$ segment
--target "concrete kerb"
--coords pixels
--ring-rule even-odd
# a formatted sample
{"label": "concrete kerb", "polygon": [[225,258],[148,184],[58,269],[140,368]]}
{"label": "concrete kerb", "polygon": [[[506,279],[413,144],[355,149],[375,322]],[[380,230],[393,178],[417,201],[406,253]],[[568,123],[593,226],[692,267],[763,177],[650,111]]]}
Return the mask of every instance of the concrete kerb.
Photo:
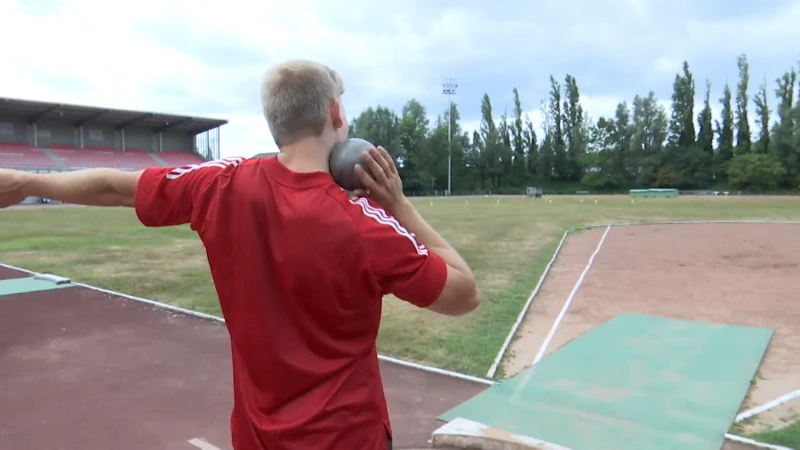
{"label": "concrete kerb", "polygon": [[724,435],[725,440],[739,443],[753,449],[783,450],[793,450],[793,449],[786,447],[764,443],[747,438],[735,435],[728,433]]}
{"label": "concrete kerb", "polygon": [[434,448],[452,448],[478,450],[570,450],[569,448],[527,436],[518,435],[477,422],[461,418],[457,418],[436,430],[433,434],[431,443]]}

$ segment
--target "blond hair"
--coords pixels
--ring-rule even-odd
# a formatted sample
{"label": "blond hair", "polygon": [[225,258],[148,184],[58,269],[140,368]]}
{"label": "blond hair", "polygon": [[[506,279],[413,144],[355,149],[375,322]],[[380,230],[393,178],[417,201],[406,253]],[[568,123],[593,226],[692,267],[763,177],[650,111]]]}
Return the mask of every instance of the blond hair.
{"label": "blond hair", "polygon": [[336,71],[323,64],[307,60],[290,60],[270,69],[264,77],[261,90],[263,112],[275,142],[279,148],[293,143],[303,138],[321,136],[330,114],[330,103],[344,94],[344,86],[341,78]]}

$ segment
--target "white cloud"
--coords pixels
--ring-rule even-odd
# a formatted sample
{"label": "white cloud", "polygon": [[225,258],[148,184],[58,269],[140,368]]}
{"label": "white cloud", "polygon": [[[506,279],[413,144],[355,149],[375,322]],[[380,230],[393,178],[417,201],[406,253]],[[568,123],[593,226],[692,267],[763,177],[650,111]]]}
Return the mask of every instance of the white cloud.
{"label": "white cloud", "polygon": [[[0,42],[6,42],[0,79],[0,96],[219,117],[231,120],[222,130],[222,154],[246,156],[274,148],[259,107],[258,84],[263,71],[273,64],[287,58],[306,57],[326,62],[341,71],[348,88],[346,99],[351,117],[370,105],[383,104],[398,110],[410,98],[417,98],[435,115],[446,104],[437,88],[445,76],[458,76],[460,87],[458,102],[466,130],[478,127],[480,98],[487,91],[499,113],[510,98],[511,88],[518,87],[535,124],[540,124],[539,100],[547,96],[547,79],[551,73],[561,80],[566,72],[577,76],[585,109],[594,118],[613,114],[617,103],[653,89],[668,106],[670,85],[684,59],[697,66],[696,80],[711,79],[716,89],[711,98],[717,113],[721,87],[727,78],[735,82],[735,56],[745,51],[751,59],[754,88],[763,75],[772,81],[797,59],[795,43],[800,41],[800,5],[796,1],[776,0],[750,14],[746,0],[673,1],[649,0],[576,0],[572,2],[507,0],[498,5],[475,0],[443,0],[439,3],[351,0],[345,5],[317,0],[268,1],[233,0],[141,0],[137,2],[111,2],[96,0],[0,0]],[[698,81],[698,102],[702,101],[702,85]]]}

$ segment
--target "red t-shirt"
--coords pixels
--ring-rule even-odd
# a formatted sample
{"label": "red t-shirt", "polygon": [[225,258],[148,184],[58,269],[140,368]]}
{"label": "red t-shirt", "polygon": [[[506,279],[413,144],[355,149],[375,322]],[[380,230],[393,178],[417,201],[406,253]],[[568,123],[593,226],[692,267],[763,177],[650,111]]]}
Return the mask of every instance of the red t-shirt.
{"label": "red t-shirt", "polygon": [[384,449],[391,430],[380,374],[375,342],[380,322],[383,295],[390,293],[420,307],[427,307],[441,294],[446,278],[446,264],[378,205],[366,199],[351,199],[327,173],[294,173],[274,158],[258,159],[229,158],[182,168],[154,168],[144,171],[136,191],[135,208],[141,223],[150,227],[190,224],[203,240],[220,304],[231,339],[233,368],[234,405],[231,417],[232,440],[235,450],[341,450]]}

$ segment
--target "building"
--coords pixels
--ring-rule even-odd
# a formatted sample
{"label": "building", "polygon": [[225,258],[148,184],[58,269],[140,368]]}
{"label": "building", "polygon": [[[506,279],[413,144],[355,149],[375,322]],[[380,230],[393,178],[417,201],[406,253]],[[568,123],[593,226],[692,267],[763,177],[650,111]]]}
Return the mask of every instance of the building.
{"label": "building", "polygon": [[126,170],[139,170],[154,166],[177,167],[220,158],[220,127],[228,122],[224,120],[156,113],[33,101],[0,97],[0,167],[42,172],[76,170],[95,167],[108,167]]}

